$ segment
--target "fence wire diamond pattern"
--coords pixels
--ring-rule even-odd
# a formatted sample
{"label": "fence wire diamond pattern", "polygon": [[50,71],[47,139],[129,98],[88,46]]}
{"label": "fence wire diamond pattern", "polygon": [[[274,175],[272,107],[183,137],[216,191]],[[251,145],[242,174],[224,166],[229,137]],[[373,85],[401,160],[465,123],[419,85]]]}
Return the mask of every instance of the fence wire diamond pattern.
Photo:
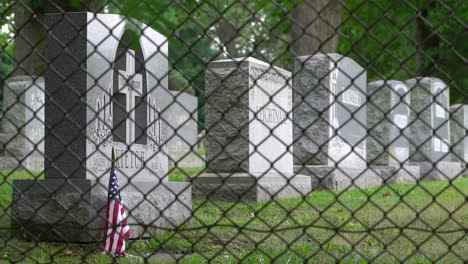
{"label": "fence wire diamond pattern", "polygon": [[161,1],[101,0],[7,0],[0,3],[0,263],[401,263],[468,263],[467,207],[468,113],[465,96],[468,83],[466,71],[468,4],[461,0],[375,1],[351,0],[252,0],[165,0]]}

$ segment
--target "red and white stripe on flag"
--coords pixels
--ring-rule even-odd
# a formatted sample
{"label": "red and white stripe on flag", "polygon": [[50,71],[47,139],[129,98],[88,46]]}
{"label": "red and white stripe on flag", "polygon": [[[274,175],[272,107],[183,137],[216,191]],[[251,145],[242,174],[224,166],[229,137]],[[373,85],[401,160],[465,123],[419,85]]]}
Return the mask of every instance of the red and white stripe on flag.
{"label": "red and white stripe on flag", "polygon": [[124,206],[117,199],[113,199],[108,202],[107,211],[106,209],[105,235],[103,245],[103,250],[100,252],[114,255],[120,255],[124,254],[125,250],[125,240],[131,237],[131,231],[129,227],[126,212]]}

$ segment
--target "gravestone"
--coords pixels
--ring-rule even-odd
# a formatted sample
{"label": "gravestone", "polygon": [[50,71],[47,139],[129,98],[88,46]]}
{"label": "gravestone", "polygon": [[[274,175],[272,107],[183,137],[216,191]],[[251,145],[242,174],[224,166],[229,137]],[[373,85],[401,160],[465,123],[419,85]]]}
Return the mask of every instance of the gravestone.
{"label": "gravestone", "polygon": [[205,129],[201,131],[198,135],[198,148],[203,148],[203,150],[206,146],[206,131]]}
{"label": "gravestone", "polygon": [[0,169],[16,169],[23,168],[32,171],[43,171],[44,165],[44,77],[19,76],[15,76],[4,81],[4,116],[1,124],[3,132],[0,135],[0,142],[2,145],[0,156]]}
{"label": "gravestone", "polygon": [[194,195],[206,196],[210,199],[252,201],[258,201],[294,197],[301,197],[311,192],[310,178],[293,173],[292,138],[292,100],[291,73],[287,71],[256,59],[250,58],[243,58],[222,60],[211,62],[206,70],[206,165],[207,173],[193,178],[194,188]]}
{"label": "gravestone", "polygon": [[172,229],[184,223],[191,216],[191,190],[189,184],[168,182],[167,128],[159,110],[159,105],[170,96],[167,87],[168,62],[167,57],[168,43],[165,37],[142,23],[116,15],[82,13],[46,14],[46,24],[49,29],[47,38],[46,55],[48,66],[45,77],[46,88],[45,117],[47,132],[45,136],[45,153],[46,159],[44,180],[14,180],[14,197],[12,212],[12,227],[16,232],[43,240],[53,240],[77,242],[96,241],[102,239],[112,148],[116,151],[115,169],[121,188],[121,192],[128,214],[133,237],[147,237],[161,229]]}
{"label": "gravestone", "polygon": [[197,97],[183,92],[171,91],[171,99],[166,103],[169,104],[161,109],[167,109],[166,111],[168,123],[168,131],[169,161],[171,167],[200,167],[204,166],[204,161],[202,156],[197,153],[198,131],[198,101]]}
{"label": "gravestone", "polygon": [[434,180],[444,180],[453,178],[459,176],[461,171],[461,163],[450,161],[450,154],[451,138],[449,112],[449,87],[440,79],[428,77],[418,78],[407,80],[406,83],[410,89],[411,93],[411,107],[413,111],[411,112],[410,155],[410,163],[416,165],[420,166],[421,179]]}
{"label": "gravestone", "polygon": [[367,108],[367,125],[368,129],[367,148],[367,159],[373,170],[390,170],[390,178],[384,179],[386,183],[415,183],[419,178],[419,167],[409,165],[409,150],[410,144],[408,140],[409,135],[410,103],[410,96],[409,89],[403,82],[392,80],[385,81],[381,80],[367,84],[368,101]]}
{"label": "gravestone", "polygon": [[294,157],[295,171],[310,176],[314,185],[324,188],[336,190],[358,187],[362,188],[378,185],[383,181],[380,177],[366,167],[366,125],[367,121],[366,98],[366,88],[367,84],[366,72],[361,66],[351,59],[338,54],[318,54],[311,56],[302,56],[295,59],[294,88]]}
{"label": "gravestone", "polygon": [[466,176],[466,163],[468,163],[468,139],[466,135],[466,131],[468,128],[468,105],[457,104],[450,106],[450,115],[451,123],[450,121],[451,139],[451,143],[452,161],[461,163],[464,171],[463,175]]}

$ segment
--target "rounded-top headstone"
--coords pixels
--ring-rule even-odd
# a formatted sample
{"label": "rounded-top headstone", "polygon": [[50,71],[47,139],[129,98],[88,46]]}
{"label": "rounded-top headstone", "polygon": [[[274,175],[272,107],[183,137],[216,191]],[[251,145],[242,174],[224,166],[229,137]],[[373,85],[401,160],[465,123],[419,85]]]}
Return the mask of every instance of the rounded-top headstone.
{"label": "rounded-top headstone", "polygon": [[408,86],[404,82],[393,80],[379,80],[368,84],[367,89],[368,96],[367,121],[368,128],[367,149],[367,156],[369,164],[378,165],[399,165],[408,161],[409,155],[409,143],[407,139],[410,114],[410,95]]}
{"label": "rounded-top headstone", "polygon": [[424,161],[435,162],[439,161],[448,155],[450,143],[450,136],[449,103],[450,97],[449,92],[449,88],[441,79],[430,77],[418,77],[406,81],[411,93],[411,131],[410,135],[411,147],[411,152],[410,156],[412,161]]}
{"label": "rounded-top headstone", "polygon": [[49,65],[45,77],[47,97],[46,102],[46,126],[50,132],[45,138],[46,167],[45,178],[50,179],[79,179],[98,180],[106,186],[111,165],[111,149],[115,148],[117,156],[115,163],[122,185],[128,180],[157,183],[161,180],[167,180],[168,164],[166,139],[167,125],[160,115],[161,105],[171,96],[168,90],[168,43],[167,38],[141,22],[111,14],[79,13],[53,14],[46,15],[46,23],[49,28],[46,55]]}

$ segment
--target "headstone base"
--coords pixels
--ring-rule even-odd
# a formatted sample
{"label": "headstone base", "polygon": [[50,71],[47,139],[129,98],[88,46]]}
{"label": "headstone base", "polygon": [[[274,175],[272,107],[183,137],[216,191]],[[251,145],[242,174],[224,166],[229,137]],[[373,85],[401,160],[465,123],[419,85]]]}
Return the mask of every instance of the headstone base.
{"label": "headstone base", "polygon": [[420,178],[420,170],[419,166],[409,165],[404,163],[401,167],[395,166],[371,166],[370,169],[376,172],[380,176],[384,179],[382,184],[412,184],[417,183]]}
{"label": "headstone base", "polygon": [[[105,215],[107,202],[107,187],[94,181],[86,180],[51,180],[15,180],[13,184],[13,200],[11,222],[12,231],[20,237],[33,240],[71,242],[94,242],[103,240]],[[157,186],[152,187],[147,182],[133,182],[132,185],[121,186],[121,193],[123,201],[127,209],[128,220],[132,233],[132,238],[148,238],[156,232],[170,231],[187,222],[191,215],[191,189],[189,183],[166,182]]]}
{"label": "headstone base", "polygon": [[327,166],[295,166],[295,171],[303,175],[308,175],[311,179],[313,188],[333,190],[342,190],[359,188],[362,189],[370,188],[386,184],[416,183],[420,177],[420,170],[418,166],[405,164],[401,167],[391,166],[372,166],[368,168],[364,168],[360,169],[356,168],[342,168]]}
{"label": "headstone base", "polygon": [[427,162],[412,162],[411,165],[419,165],[420,169],[421,180],[432,180],[437,181],[453,179],[462,176],[463,172],[463,164],[458,162],[442,161],[437,163]]}
{"label": "headstone base", "polygon": [[192,190],[194,198],[204,198],[217,201],[238,202],[248,203],[283,199],[290,198],[301,198],[306,197],[311,194],[312,188],[309,176],[297,175],[268,174],[258,175],[247,173],[206,173],[201,175],[191,178],[193,188]]}
{"label": "headstone base", "polygon": [[[306,175],[310,178],[313,188],[333,190],[343,190],[359,188],[361,189],[370,188],[381,185],[386,176],[380,176],[377,172],[367,168],[342,168],[327,166],[294,166],[295,172],[302,175]],[[383,170],[379,172],[388,175],[390,172]]]}

